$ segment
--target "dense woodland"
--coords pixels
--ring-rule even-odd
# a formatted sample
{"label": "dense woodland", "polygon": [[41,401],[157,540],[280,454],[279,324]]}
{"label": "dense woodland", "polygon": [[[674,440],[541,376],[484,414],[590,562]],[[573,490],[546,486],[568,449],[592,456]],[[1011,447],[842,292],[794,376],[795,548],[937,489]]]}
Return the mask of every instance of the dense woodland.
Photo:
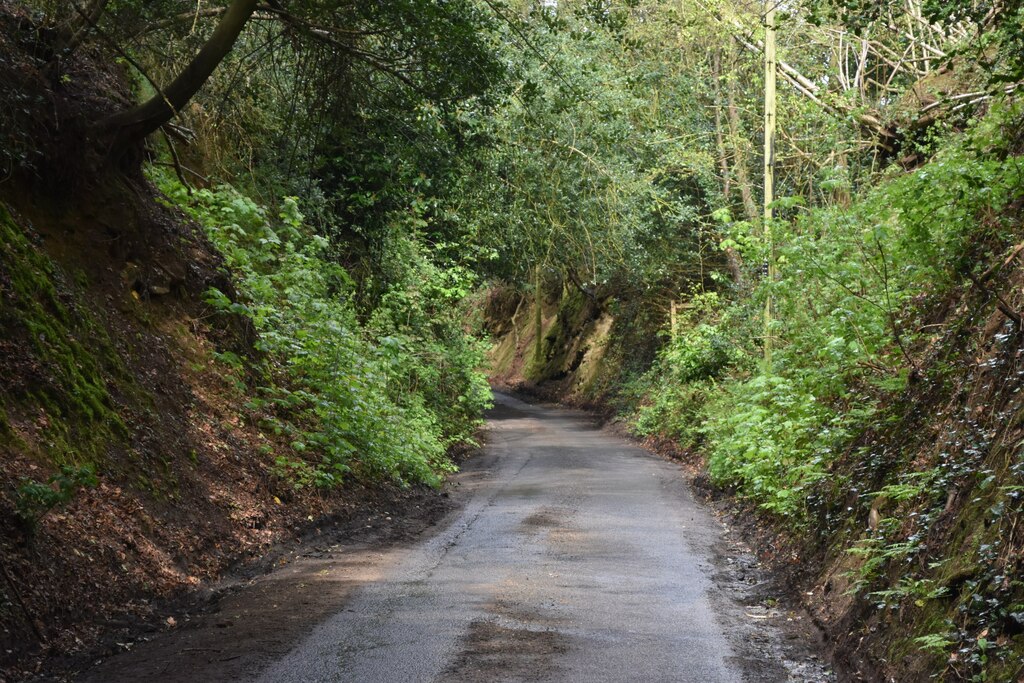
{"label": "dense woodland", "polygon": [[[72,552],[128,567],[103,610],[143,610],[136,599],[188,589],[305,519],[330,513],[351,487],[436,487],[475,438],[490,400],[488,374],[616,415],[636,434],[704,465],[711,482],[771,527],[773,560],[793,573],[844,662],[867,679],[1014,681],[1024,674],[1024,530],[1024,401],[1022,254],[1024,7],[1019,0],[795,0],[769,5],[751,0],[391,0],[385,2],[110,0],[0,1],[0,366],[2,569],[0,612],[9,667],[98,636],[74,611],[98,580]],[[217,520],[196,545],[158,527],[189,529],[188,509]]]}

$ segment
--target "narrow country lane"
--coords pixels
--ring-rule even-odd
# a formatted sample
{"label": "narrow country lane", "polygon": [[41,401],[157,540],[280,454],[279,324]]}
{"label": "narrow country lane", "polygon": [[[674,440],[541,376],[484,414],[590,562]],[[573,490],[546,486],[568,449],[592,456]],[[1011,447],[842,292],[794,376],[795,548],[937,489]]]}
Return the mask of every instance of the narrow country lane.
{"label": "narrow country lane", "polygon": [[[800,619],[762,606],[749,592],[755,560],[738,545],[725,542],[729,532],[691,497],[680,466],[659,458],[598,427],[582,412],[530,404],[499,394],[490,416],[486,448],[456,477],[452,495],[461,503],[432,531],[387,544],[340,545],[296,555],[282,568],[227,593],[215,610],[95,667],[83,681],[110,683],[134,681],[257,681],[261,683],[384,683],[532,681],[724,683],[728,682],[830,681],[803,635],[781,627]],[[791,643],[802,645],[802,652],[790,659]]]}
{"label": "narrow country lane", "polygon": [[710,599],[708,545],[719,526],[688,496],[678,468],[588,424],[578,413],[532,406],[498,395],[489,446],[499,465],[492,484],[480,490],[450,527],[411,552],[380,581],[365,586],[340,613],[321,625],[288,655],[268,668],[259,679],[264,683],[328,681],[688,681],[708,683],[743,680]]}

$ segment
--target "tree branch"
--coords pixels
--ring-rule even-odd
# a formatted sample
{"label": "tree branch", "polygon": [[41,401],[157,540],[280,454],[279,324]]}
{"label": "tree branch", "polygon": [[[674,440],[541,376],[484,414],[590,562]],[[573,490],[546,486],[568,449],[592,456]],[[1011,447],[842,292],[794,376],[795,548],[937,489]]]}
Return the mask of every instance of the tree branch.
{"label": "tree branch", "polygon": [[189,102],[231,50],[245,26],[257,8],[258,0],[234,0],[222,17],[212,35],[185,69],[162,93],[133,108],[110,117],[99,124],[100,129],[115,131],[115,145],[124,145],[141,139],[172,119]]}
{"label": "tree branch", "polygon": [[997,303],[997,308],[1017,325],[1018,329],[1024,328],[1024,319],[1021,314],[1014,309],[1005,299],[1000,293],[990,288],[970,272],[966,272],[965,275],[970,281],[984,293],[988,294],[995,298]]}

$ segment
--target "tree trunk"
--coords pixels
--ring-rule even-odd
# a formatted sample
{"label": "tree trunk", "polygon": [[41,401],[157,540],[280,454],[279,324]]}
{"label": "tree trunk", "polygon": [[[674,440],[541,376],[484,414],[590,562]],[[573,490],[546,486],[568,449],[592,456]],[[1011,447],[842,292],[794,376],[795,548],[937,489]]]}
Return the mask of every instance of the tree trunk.
{"label": "tree trunk", "polygon": [[[745,141],[742,137],[742,127],[737,102],[737,96],[736,78],[730,78],[727,87],[727,114],[729,126],[729,138],[733,153],[733,169],[747,220],[754,224],[761,217],[756,204],[747,166],[745,147]],[[735,37],[731,40],[732,54],[735,54]]]}
{"label": "tree trunk", "polygon": [[[767,256],[767,278],[771,283],[775,278],[774,242],[772,231],[775,170],[776,93],[776,39],[775,8],[769,3],[765,15],[766,32],[765,43],[765,93],[764,116],[764,239]],[[772,365],[772,332],[773,308],[772,295],[770,289],[766,297],[764,315],[764,360],[766,369],[770,372]]]}
{"label": "tree trunk", "polygon": [[[728,163],[722,117],[722,94],[720,81],[722,76],[720,51],[716,50],[713,55],[713,76],[715,95],[714,112],[716,145],[723,188],[723,196],[727,205],[731,203],[731,175]],[[743,286],[742,260],[736,250],[730,247],[725,250],[728,268],[737,286]],[[673,322],[674,320],[674,301],[673,303]]]}
{"label": "tree trunk", "polygon": [[257,7],[258,0],[233,0],[209,39],[190,63],[169,86],[140,105],[107,118],[98,125],[101,130],[113,133],[115,147],[131,144],[154,132],[174,117],[191,99],[205,83],[221,62],[233,48],[238,37]]}
{"label": "tree trunk", "polygon": [[67,28],[63,47],[58,56],[63,60],[69,59],[71,54],[75,51],[102,16],[105,10],[109,0],[94,0],[91,6],[86,10],[79,10],[79,14],[72,18]]}

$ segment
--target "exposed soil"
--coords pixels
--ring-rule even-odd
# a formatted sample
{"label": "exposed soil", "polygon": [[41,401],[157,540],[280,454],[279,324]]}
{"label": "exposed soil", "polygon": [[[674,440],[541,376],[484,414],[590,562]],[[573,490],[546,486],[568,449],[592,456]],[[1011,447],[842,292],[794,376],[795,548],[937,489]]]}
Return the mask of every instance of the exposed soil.
{"label": "exposed soil", "polygon": [[[109,631],[101,646],[58,660],[51,659],[37,680],[136,681],[238,680],[254,677],[265,665],[289,652],[315,626],[345,608],[357,587],[380,579],[382,568],[401,557],[404,548],[445,527],[476,488],[491,480],[496,462],[491,456],[470,458],[443,491],[360,490],[351,492],[352,498],[342,512],[309,527],[301,537],[276,546],[261,560],[237,567],[225,579],[179,599],[154,604],[149,619],[125,620]],[[747,681],[797,681],[808,683],[832,680],[817,654],[821,643],[813,626],[800,611],[787,609],[784,596],[744,543],[733,539],[737,532],[723,525],[722,539],[713,545],[715,601],[735,650],[743,656],[736,663]],[[565,622],[549,609],[535,609],[516,601],[496,599],[486,606],[487,617],[473,620],[461,639],[458,656],[443,673],[447,681],[522,681],[548,679],[558,672],[558,659],[572,647],[571,637],[564,632]],[[528,536],[542,535],[575,558],[578,542],[563,509],[546,505],[525,513],[519,526]]]}

